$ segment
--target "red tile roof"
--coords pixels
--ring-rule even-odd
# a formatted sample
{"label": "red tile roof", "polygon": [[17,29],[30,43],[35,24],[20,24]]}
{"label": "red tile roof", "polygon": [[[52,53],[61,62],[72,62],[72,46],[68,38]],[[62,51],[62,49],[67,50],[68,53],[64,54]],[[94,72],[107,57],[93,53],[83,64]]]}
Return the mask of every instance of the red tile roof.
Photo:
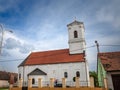
{"label": "red tile roof", "polygon": [[120,69],[120,52],[107,52],[105,53],[99,53],[99,57],[106,71],[119,71]]}
{"label": "red tile roof", "polygon": [[69,49],[62,49],[60,50],[54,50],[39,52],[34,52],[29,55],[19,66],[28,65],[33,65],[48,64],[52,64],[61,63],[65,63],[80,62],[84,62],[85,61],[84,58],[84,54],[83,53],[79,54],[69,54]]}

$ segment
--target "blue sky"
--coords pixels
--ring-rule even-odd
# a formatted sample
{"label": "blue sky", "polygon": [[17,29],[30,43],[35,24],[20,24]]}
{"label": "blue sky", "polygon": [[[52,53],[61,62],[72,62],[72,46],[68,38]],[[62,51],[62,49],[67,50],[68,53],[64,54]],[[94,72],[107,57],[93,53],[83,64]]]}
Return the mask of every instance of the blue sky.
{"label": "blue sky", "polygon": [[[120,45],[120,11],[119,13],[120,8],[119,3],[120,5],[120,0],[0,0],[0,22],[3,26],[5,32],[4,34],[4,38],[1,58],[0,59],[3,62],[0,62],[0,70],[3,70],[17,72],[17,67],[24,59],[26,57],[31,53],[29,52],[37,51],[50,50],[57,49],[68,48],[68,34],[67,27],[66,25],[74,21],[75,16],[77,20],[80,21],[84,22],[85,28],[85,33],[86,43],[87,47],[94,45],[95,45],[94,40],[98,40],[99,44],[102,45]],[[92,47],[94,48],[87,48],[87,56],[88,61],[90,69],[91,70],[96,70],[96,47]],[[120,46],[110,46],[102,47],[101,45],[100,50],[101,52],[116,51],[120,51]],[[15,33],[11,33],[7,31],[11,30]]]}

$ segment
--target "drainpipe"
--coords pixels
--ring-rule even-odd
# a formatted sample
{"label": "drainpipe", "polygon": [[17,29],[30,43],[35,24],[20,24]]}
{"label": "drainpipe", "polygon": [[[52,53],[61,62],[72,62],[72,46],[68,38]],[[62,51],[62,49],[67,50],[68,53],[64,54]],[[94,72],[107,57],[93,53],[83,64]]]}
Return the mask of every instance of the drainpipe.
{"label": "drainpipe", "polygon": [[86,54],[84,49],[83,53],[84,55],[85,65],[86,77],[87,87],[88,85],[88,79],[87,75],[88,75],[86,62]]}
{"label": "drainpipe", "polygon": [[23,88],[25,86],[24,84],[25,80],[24,82],[24,77],[25,67],[23,65]]}

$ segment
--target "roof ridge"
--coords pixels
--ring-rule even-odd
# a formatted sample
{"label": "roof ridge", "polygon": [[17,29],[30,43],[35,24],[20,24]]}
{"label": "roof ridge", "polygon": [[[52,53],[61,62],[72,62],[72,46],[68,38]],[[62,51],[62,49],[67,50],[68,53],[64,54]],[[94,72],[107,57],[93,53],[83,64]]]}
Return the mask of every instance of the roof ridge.
{"label": "roof ridge", "polygon": [[39,51],[31,52],[31,54],[34,53],[39,53],[48,52],[59,51],[70,50],[67,48],[63,49],[59,49],[51,50]]}

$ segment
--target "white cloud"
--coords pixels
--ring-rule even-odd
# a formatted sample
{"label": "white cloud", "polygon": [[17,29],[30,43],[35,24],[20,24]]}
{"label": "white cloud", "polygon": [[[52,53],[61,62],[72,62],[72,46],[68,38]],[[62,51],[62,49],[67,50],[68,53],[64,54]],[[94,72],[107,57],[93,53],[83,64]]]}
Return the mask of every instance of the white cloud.
{"label": "white cloud", "polygon": [[28,40],[23,40],[17,36],[13,33],[5,32],[3,38],[3,42],[2,55],[4,56],[8,55],[6,56],[18,58],[16,56],[20,55],[21,57],[23,55],[24,58],[24,55],[23,54],[27,54],[34,49],[34,45],[33,47],[32,42],[30,43],[26,41]]}
{"label": "white cloud", "polygon": [[5,45],[4,46],[8,49],[19,48],[21,45],[20,41],[16,40],[12,38],[8,38],[6,41]]}
{"label": "white cloud", "polygon": [[105,5],[99,9],[96,13],[96,18],[98,22],[103,22],[110,23],[113,27],[118,28],[120,28],[120,11],[119,13],[120,8],[119,5],[120,1],[119,0],[115,0],[115,1],[110,2],[106,5]]}
{"label": "white cloud", "polygon": [[56,49],[69,48],[67,46],[68,44],[66,38],[67,40],[67,37],[62,35],[59,35],[54,38],[50,39],[46,39],[36,42],[34,46],[36,49],[36,51],[48,50],[52,49]]}

